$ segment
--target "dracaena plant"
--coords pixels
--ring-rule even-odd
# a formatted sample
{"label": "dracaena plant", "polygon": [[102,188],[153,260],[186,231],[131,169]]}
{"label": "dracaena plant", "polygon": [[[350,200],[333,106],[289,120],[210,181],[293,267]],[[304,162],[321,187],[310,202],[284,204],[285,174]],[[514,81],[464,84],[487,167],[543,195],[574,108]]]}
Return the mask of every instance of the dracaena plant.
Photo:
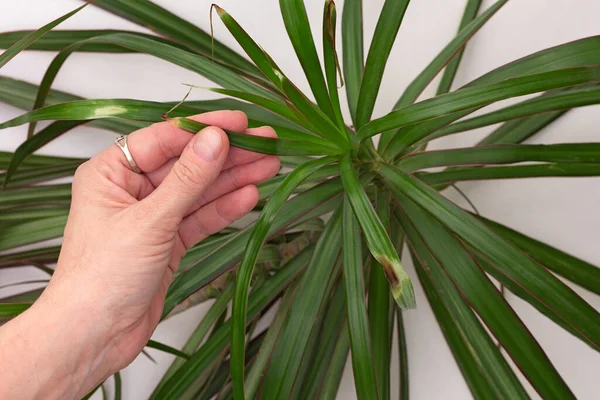
{"label": "dracaena plant", "polygon": [[[92,4],[154,31],[156,36],[127,31],[53,30],[56,25],[75,14],[77,10],[34,32],[1,33],[0,44],[8,50],[0,56],[0,67],[25,48],[58,52],[39,85],[0,77],[0,100],[29,111],[0,125],[1,129],[29,123],[29,136],[15,152],[0,155],[5,190],[0,195],[1,218],[0,247],[3,251],[62,235],[70,196],[69,184],[34,185],[73,173],[82,160],[32,154],[56,137],[83,124],[125,134],[163,118],[192,133],[204,126],[185,117],[205,111],[224,108],[246,111],[251,126],[270,125],[278,132],[278,139],[254,137],[227,131],[232,146],[281,156],[285,171],[260,187],[259,217],[245,229],[223,230],[190,250],[167,295],[164,318],[213,296],[217,299],[181,351],[153,341],[150,346],[179,355],[152,395],[152,399],[211,398],[334,398],[347,356],[351,355],[356,391],[360,399],[388,399],[393,382],[399,381],[401,399],[408,399],[408,366],[402,311],[416,306],[412,284],[398,256],[406,244],[424,293],[474,398],[529,398],[496,342],[543,398],[574,398],[573,393],[489,277],[594,349],[600,350],[600,314],[561,281],[560,276],[599,295],[600,269],[451,202],[439,192],[462,181],[532,177],[600,176],[600,143],[539,145],[521,144],[572,108],[600,103],[600,37],[591,37],[553,47],[504,65],[457,89],[452,86],[466,43],[508,0],[500,0],[480,12],[480,0],[468,0],[458,33],[403,92],[391,113],[371,118],[385,66],[410,1],[386,0],[367,52],[363,55],[362,0],[345,0],[340,18],[333,0],[324,1],[322,57],[318,55],[303,0],[279,0],[286,30],[312,91],[304,94],[227,11],[214,4],[212,10],[247,54],[244,58],[203,31],[149,1],[97,0]],[[71,52],[146,53],[207,77],[227,99],[205,101],[157,102],[123,99],[86,99],[51,89],[52,82]],[[499,127],[473,147],[428,152],[430,140],[499,123]],[[50,274],[60,248],[48,247],[0,256],[0,267],[34,265]],[[1,301],[0,316],[11,317],[26,308],[40,292],[35,291]],[[398,379],[390,377],[391,332],[397,324],[401,371]],[[533,93],[539,96],[473,117],[474,112],[494,102]],[[270,307],[278,308],[267,330],[254,333],[255,323]],[[436,75],[443,74],[435,97],[416,102]],[[345,120],[339,100],[345,91],[351,120]],[[56,121],[37,131],[36,121]],[[340,19],[342,43],[335,43]],[[232,316],[226,320],[225,312],[232,301]]]}

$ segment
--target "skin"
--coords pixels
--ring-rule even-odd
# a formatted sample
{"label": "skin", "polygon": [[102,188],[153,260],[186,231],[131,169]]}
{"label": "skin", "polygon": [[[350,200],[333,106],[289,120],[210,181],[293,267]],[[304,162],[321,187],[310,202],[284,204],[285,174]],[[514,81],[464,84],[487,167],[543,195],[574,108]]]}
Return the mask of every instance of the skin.
{"label": "skin", "polygon": [[164,122],[129,134],[128,146],[143,174],[134,174],[120,149],[113,145],[81,166],[74,176],[71,210],[64,234],[64,241],[55,272],[46,290],[32,307],[0,328],[0,399],[72,399],[81,398],[112,374],[129,365],[143,349],[159,322],[167,290],[183,256],[188,249],[209,235],[219,231],[250,212],[259,199],[256,184],[275,176],[280,166],[278,158],[229,147],[225,129],[257,136],[277,137],[270,127],[247,129],[247,117],[239,111],[217,111],[190,118],[211,126],[193,135]]}

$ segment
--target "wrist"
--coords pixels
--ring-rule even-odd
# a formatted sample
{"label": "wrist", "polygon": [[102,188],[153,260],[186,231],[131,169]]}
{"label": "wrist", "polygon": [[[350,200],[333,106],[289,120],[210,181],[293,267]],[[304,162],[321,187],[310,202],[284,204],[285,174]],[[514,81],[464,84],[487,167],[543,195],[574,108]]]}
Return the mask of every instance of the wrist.
{"label": "wrist", "polygon": [[2,357],[5,371],[1,375],[9,378],[10,385],[1,385],[10,391],[5,394],[0,388],[0,398],[37,398],[51,399],[56,398],[81,398],[110,374],[104,362],[104,350],[106,346],[100,329],[91,326],[91,319],[83,304],[58,303],[53,299],[76,298],[73,294],[67,297],[57,296],[48,288],[41,297],[32,307],[0,329],[0,337],[2,342],[11,344],[10,348],[3,349]]}

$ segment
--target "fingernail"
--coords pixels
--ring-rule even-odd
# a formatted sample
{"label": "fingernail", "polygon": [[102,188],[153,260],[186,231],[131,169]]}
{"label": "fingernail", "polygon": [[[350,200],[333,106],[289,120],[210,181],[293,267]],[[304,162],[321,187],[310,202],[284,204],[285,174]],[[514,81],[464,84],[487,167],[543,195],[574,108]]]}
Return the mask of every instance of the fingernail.
{"label": "fingernail", "polygon": [[213,161],[217,159],[221,151],[222,145],[222,141],[220,133],[214,128],[209,127],[204,129],[198,133],[193,146],[195,152],[202,158],[207,161]]}

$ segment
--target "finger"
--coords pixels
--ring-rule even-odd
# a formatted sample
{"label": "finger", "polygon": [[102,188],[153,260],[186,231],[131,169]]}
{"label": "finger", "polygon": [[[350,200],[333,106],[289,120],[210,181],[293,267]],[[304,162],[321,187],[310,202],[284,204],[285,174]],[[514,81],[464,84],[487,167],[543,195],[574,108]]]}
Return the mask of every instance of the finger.
{"label": "finger", "polygon": [[[134,132],[128,136],[128,146],[132,156],[139,168],[145,172],[154,171],[172,158],[180,155],[194,135],[176,127],[168,121],[154,124]],[[247,118],[245,114],[239,111],[216,111],[188,117],[193,120],[206,124],[238,132],[244,132],[247,127]],[[132,170],[122,151],[115,146],[110,146],[101,156],[114,160],[119,160],[125,169]]]}
{"label": "finger", "polygon": [[[237,148],[232,147],[230,150],[228,159],[224,165],[224,169],[230,168],[236,165],[240,165],[248,163],[266,156],[263,154]],[[253,136],[257,136],[273,138],[277,138],[277,135],[274,129],[268,126],[261,127],[255,128],[250,128],[245,131],[246,134]]]}
{"label": "finger", "polygon": [[206,189],[210,186],[220,173],[228,153],[229,144],[225,132],[219,128],[211,126],[200,131],[185,148],[182,153],[158,188],[142,201],[146,207],[150,207],[157,221],[164,220],[168,223],[178,224],[187,213],[191,206],[197,203]]}
{"label": "finger", "polygon": [[[247,164],[265,157],[267,155],[237,148],[231,147],[229,151],[229,155],[223,167],[224,170],[240,165]],[[176,159],[171,159],[157,169],[146,174],[154,186],[157,187],[167,175],[176,161]],[[278,136],[271,127],[266,126],[264,127],[247,129],[245,133],[253,136],[270,137],[275,138]]]}
{"label": "finger", "polygon": [[179,235],[187,250],[203,239],[221,230],[250,212],[258,202],[258,191],[255,186],[246,186],[213,201],[186,217],[182,222],[179,229]]}
{"label": "finger", "polygon": [[[220,174],[194,205],[188,210],[188,214],[221,196],[248,185],[255,185],[263,182],[271,178],[276,175],[280,168],[280,162],[278,157],[274,156],[267,156],[246,164],[235,166],[226,170],[222,170]],[[161,184],[159,173],[166,175],[168,171],[163,171],[163,167],[147,175],[155,187]],[[173,159],[163,166],[170,169],[175,163],[177,159]]]}

